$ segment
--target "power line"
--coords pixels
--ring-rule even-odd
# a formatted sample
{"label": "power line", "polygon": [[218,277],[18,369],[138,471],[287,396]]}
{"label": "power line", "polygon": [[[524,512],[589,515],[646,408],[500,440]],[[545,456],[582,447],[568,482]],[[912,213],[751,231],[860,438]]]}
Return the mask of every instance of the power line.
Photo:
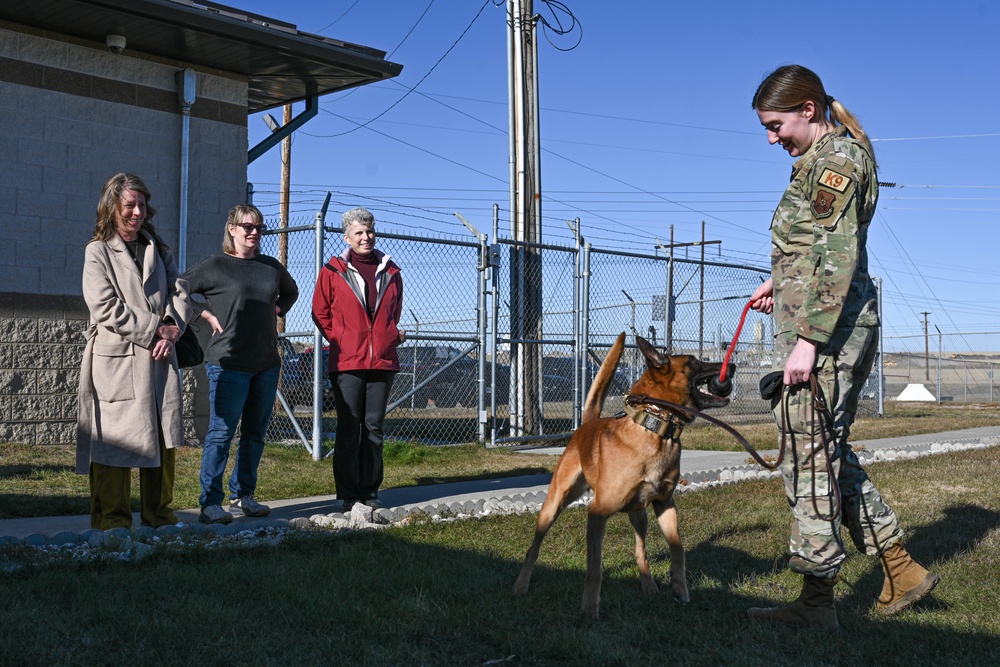
{"label": "power line", "polygon": [[931,140],[956,139],[977,138],[996,137],[1000,137],[1000,133],[984,133],[982,134],[972,134],[954,135],[936,136],[914,137],[886,138],[874,138],[870,140],[873,142],[885,142],[908,141]]}
{"label": "power line", "polygon": [[358,4],[359,4],[360,0],[355,0],[355,2],[348,7],[344,12],[333,21],[319,30],[318,33],[320,34],[337,23],[342,19]]}
{"label": "power line", "polygon": [[[430,1],[415,23],[397,45],[386,57],[387,60],[391,58],[394,54],[406,41],[419,25],[430,9],[435,0],[430,0]],[[354,90],[358,90],[356,87]]]}
{"label": "power line", "polygon": [[[367,121],[350,130],[336,134],[330,135],[314,135],[300,130],[304,135],[316,138],[330,138],[342,136],[353,132],[363,127],[367,127],[371,123],[377,120],[393,109],[405,99],[429,77],[458,44],[471,28],[485,9],[487,5],[491,4],[492,0],[486,0],[480,8],[476,15],[454,42],[436,62],[413,87],[386,109],[374,117]],[[337,117],[345,118],[342,115]]]}
{"label": "power line", "polygon": [[[931,298],[944,312],[945,316],[955,329],[959,329],[952,319],[949,311],[937,297],[924,275],[918,272],[916,275],[921,283],[926,287],[931,296]],[[916,264],[912,259],[909,254],[896,237],[894,232],[882,213],[878,210],[877,214],[881,220],[884,227],[888,230],[892,237],[896,240],[898,249],[906,256],[907,261],[916,269]],[[969,346],[967,341],[963,340]]]}

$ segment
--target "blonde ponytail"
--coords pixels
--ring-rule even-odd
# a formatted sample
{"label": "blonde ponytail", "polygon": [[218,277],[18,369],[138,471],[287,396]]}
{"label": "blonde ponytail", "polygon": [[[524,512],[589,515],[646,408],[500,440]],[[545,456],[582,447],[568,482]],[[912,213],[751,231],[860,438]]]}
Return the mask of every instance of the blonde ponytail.
{"label": "blonde ponytail", "polygon": [[849,111],[838,101],[832,97],[828,97],[830,118],[835,124],[839,124],[845,126],[850,134],[864,146],[872,158],[873,162],[875,161],[875,152],[871,141],[863,129],[858,118]]}

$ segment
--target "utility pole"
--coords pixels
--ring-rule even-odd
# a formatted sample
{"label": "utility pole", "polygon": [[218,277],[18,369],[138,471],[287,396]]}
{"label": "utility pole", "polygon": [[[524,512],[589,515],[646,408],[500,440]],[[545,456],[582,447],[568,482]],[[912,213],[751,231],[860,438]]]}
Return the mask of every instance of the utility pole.
{"label": "utility pole", "polygon": [[[281,153],[281,176],[279,190],[279,229],[286,229],[289,225],[290,176],[291,164],[291,143],[292,137],[290,133],[282,140]],[[292,104],[285,104],[283,111],[283,124],[279,125],[275,119],[268,113],[263,119],[273,133],[278,131],[281,127],[286,126],[292,121]],[[288,259],[288,237],[286,233],[278,233],[278,260],[282,265],[287,267]],[[277,326],[278,333],[284,333],[284,319],[279,318]]]}
{"label": "utility pole", "polygon": [[[282,140],[281,160],[282,164],[279,198],[280,196],[279,228],[284,229],[289,226],[290,173],[291,169],[291,143],[292,137],[291,133]],[[282,265],[287,267],[288,245],[287,234],[281,233],[278,240],[278,258]],[[292,121],[292,104],[285,104],[283,111],[283,125],[287,126]]]}
{"label": "utility pole", "polygon": [[698,359],[704,359],[704,309],[705,287],[705,221],[701,220],[701,241],[700,252],[701,256],[700,269],[699,315],[699,346]]}
{"label": "utility pole", "polygon": [[511,319],[513,399],[511,422],[513,435],[540,434],[542,429],[541,392],[541,345],[531,342],[542,340],[542,261],[540,245],[542,238],[539,118],[536,23],[532,0],[508,0],[508,47],[509,63],[511,236],[521,244],[513,247],[510,273],[512,305]]}
{"label": "utility pole", "polygon": [[668,250],[668,273],[666,303],[666,335],[665,346],[668,354],[673,354],[673,332],[672,317],[670,317],[670,305],[674,299],[673,288],[674,248],[685,247],[701,246],[701,288],[699,301],[700,307],[699,350],[699,357],[702,357],[703,349],[704,287],[704,246],[712,244],[722,244],[721,240],[704,241],[704,222],[703,224],[701,242],[674,243],[673,224],[671,227],[670,244],[657,244],[656,248]]}
{"label": "utility pole", "polygon": [[919,313],[924,316],[925,351],[925,380],[929,382],[929,346],[928,323],[928,316],[932,313],[928,312]]}
{"label": "utility pole", "polygon": [[[279,192],[279,229],[288,228],[291,155],[291,133],[282,139],[281,159],[282,165]],[[263,120],[272,133],[278,132],[283,126],[287,126],[292,120],[292,104],[284,104],[283,125],[279,125],[272,115],[266,114]],[[278,233],[278,261],[287,268],[288,260],[288,238],[287,233]],[[279,335],[285,333],[286,325],[284,317],[278,317],[276,323],[276,330]],[[280,408],[280,403],[276,397],[274,407],[276,413]],[[283,383],[283,368],[279,372],[279,385]]]}

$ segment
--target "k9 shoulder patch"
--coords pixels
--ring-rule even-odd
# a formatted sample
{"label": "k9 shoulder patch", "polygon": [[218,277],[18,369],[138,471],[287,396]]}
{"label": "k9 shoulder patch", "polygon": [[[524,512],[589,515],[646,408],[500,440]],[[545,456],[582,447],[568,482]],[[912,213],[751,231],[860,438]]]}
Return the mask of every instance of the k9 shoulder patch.
{"label": "k9 shoulder patch", "polygon": [[821,173],[818,183],[820,185],[834,190],[840,193],[844,193],[851,184],[853,180],[849,177],[827,168]]}
{"label": "k9 shoulder patch", "polygon": [[811,209],[815,218],[819,219],[823,219],[830,216],[833,212],[833,206],[837,197],[832,193],[818,188],[815,199],[811,203]]}

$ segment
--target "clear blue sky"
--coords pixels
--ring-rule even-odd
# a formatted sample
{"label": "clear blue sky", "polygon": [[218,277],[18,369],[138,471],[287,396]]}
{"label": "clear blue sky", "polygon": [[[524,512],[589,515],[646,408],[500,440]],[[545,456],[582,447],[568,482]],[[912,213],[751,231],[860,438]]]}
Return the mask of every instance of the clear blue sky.
{"label": "clear blue sky", "polygon": [[[886,336],[923,335],[923,310],[944,333],[1000,331],[1000,262],[996,261],[1000,184],[1000,130],[995,123],[1000,102],[1000,3],[989,0],[911,0],[763,3],[719,1],[694,3],[563,0],[580,24],[569,35],[543,34],[539,50],[544,240],[568,244],[567,219],[581,217],[585,237],[595,245],[652,253],[656,237],[695,242],[705,219],[708,239],[720,239],[723,259],[761,266],[768,262],[770,216],[789,176],[792,159],[768,143],[749,102],[760,79],[780,64],[800,63],[817,71],[831,94],[859,116],[875,144],[881,179],[904,187],[884,188],[869,242],[873,274],[883,277]],[[493,202],[507,212],[508,137],[505,7],[488,0],[228,0],[233,6],[296,24],[299,29],[384,50],[405,68],[398,79],[320,98],[320,114],[294,135],[292,165],[292,222],[311,220],[327,190],[333,191],[332,214],[360,204],[374,211],[382,231],[469,236],[451,213],[458,211],[488,232]],[[280,157],[276,148],[249,167],[265,215],[276,215]],[[248,119],[251,146],[269,133],[261,117]],[[537,0],[534,8],[552,23],[569,18]],[[1000,335],[990,345],[977,337],[949,348],[1000,348]]]}

